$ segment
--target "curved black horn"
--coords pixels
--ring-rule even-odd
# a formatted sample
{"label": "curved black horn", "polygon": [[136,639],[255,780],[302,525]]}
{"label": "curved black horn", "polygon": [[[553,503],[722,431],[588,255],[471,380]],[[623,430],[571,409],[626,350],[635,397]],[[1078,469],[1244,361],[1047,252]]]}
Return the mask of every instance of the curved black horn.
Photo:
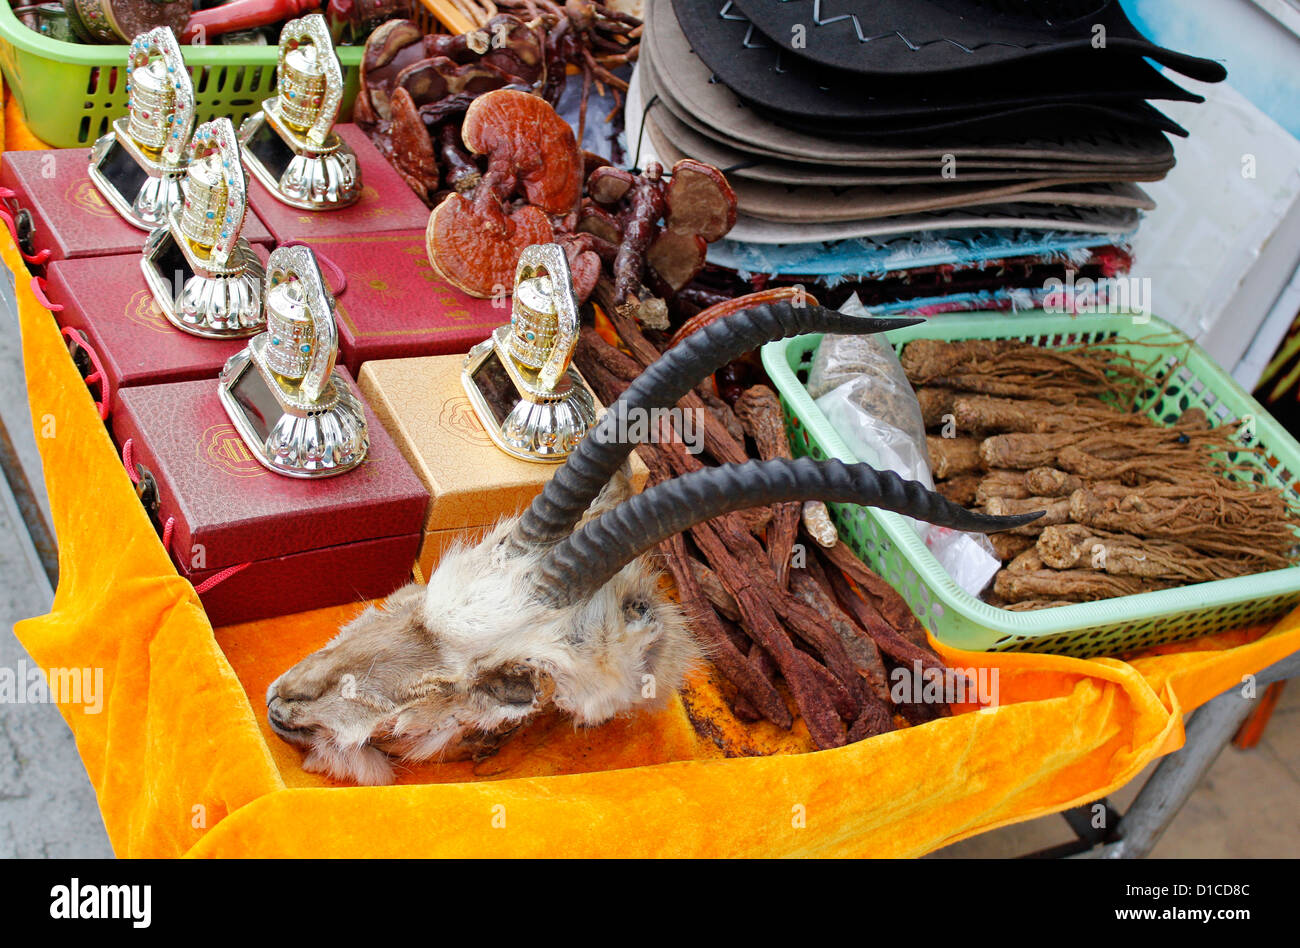
{"label": "curved black horn", "polygon": [[628,413],[672,406],[705,376],[763,343],[805,333],[872,334],[913,325],[924,320],[907,318],[889,319],[848,315],[819,306],[797,305],[784,301],[745,309],[699,330],[647,367],[581,442],[516,525],[509,541],[517,551],[548,545],[565,538],[635,445],[618,437],[618,417],[629,417]]}
{"label": "curved black horn", "polygon": [[1000,518],[970,511],[915,482],[865,465],[804,458],[792,461],[783,459],[723,465],[680,475],[626,501],[592,521],[550,549],[540,565],[538,593],[554,606],[570,605],[592,595],[630,561],[663,540],[704,520],[749,507],[787,501],[821,500],[874,506],[961,531],[995,532],[1020,526],[1040,517],[1042,512]]}

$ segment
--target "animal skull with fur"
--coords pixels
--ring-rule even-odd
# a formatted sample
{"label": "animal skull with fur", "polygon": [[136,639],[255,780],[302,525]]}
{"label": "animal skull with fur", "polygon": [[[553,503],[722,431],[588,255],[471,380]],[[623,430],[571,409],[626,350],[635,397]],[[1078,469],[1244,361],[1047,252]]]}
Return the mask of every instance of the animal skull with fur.
{"label": "animal skull with fur", "polygon": [[268,719],[277,736],[306,750],[304,769],[364,784],[386,784],[393,780],[393,760],[456,759],[490,753],[514,730],[546,708],[559,709],[582,725],[594,725],[674,693],[699,653],[681,609],[661,592],[658,572],[642,554],[695,523],[746,507],[812,499],[872,505],[959,530],[993,531],[1019,526],[1038,515],[995,517],[972,513],[918,484],[858,463],[774,460],[725,465],[679,476],[631,497],[623,465],[635,445],[618,440],[618,417],[672,406],[703,377],[763,342],[809,332],[876,333],[918,322],[850,316],[820,307],[780,302],[746,309],[698,331],[647,369],[601,419],[522,516],[501,523],[478,544],[446,552],[426,586],[407,585],[345,626],[331,642],[280,676],[267,690]]}

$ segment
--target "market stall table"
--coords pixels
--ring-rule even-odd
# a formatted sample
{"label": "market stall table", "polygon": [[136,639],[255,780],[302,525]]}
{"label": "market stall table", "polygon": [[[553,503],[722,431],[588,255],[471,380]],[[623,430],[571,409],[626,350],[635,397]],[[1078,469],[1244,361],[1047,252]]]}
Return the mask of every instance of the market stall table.
{"label": "market stall table", "polygon": [[[1293,615],[1271,630],[1227,634],[1127,661],[941,650],[951,667],[998,668],[1002,703],[828,752],[725,760],[692,729],[685,704],[674,698],[664,710],[581,732],[546,720],[519,736],[486,766],[422,764],[386,788],[349,788],[301,771],[299,754],[273,737],[259,708],[266,684],[287,664],[324,642],[356,605],[212,631],[189,584],[177,576],[142,508],[52,319],[37,301],[15,247],[7,240],[3,257],[14,274],[31,403],[44,463],[60,557],[60,585],[51,614],[18,624],[16,633],[43,667],[104,667],[106,695],[102,714],[64,704],[118,855],[595,855],[921,854],[975,833],[1095,800],[1133,778],[1148,762],[1183,743],[1182,714],[1300,647],[1300,616]],[[111,530],[115,556],[100,555]],[[83,501],[89,488],[97,498],[92,512]],[[505,832],[492,825],[504,813]]]}

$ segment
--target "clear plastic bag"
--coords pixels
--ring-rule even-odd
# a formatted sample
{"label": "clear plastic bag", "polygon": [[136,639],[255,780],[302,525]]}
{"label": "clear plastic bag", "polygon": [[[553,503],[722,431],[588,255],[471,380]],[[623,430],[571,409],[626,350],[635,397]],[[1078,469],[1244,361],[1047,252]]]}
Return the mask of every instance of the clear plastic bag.
{"label": "clear plastic bag", "polygon": [[[921,483],[927,487],[934,488],[921,409],[892,345],[882,335],[854,336],[825,335],[814,357],[807,386],[809,393],[859,461]],[[963,590],[977,596],[1002,566],[987,538],[912,520],[915,529],[938,560]],[[842,312],[860,316],[868,313],[855,295],[840,308]]]}

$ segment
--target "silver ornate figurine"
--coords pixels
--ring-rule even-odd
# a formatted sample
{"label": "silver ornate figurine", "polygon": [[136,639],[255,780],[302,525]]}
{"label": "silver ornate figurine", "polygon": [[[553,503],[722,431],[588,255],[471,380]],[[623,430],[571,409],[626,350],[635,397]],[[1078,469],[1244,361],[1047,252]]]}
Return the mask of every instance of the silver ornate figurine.
{"label": "silver ornate figurine", "polygon": [[191,82],[175,37],[169,28],[159,27],[136,37],[129,48],[127,67],[128,114],[113,121],[110,131],[92,145],[89,177],[110,205],[129,223],[147,232],[166,223],[170,209],[180,203],[180,183],[186,168],[187,150],[195,119],[195,100]]}
{"label": "silver ornate figurine", "polygon": [[333,299],[326,287],[314,254],[308,247],[279,247],[271,255],[267,268],[266,295],[267,330],[253,338],[245,349],[228,360],[219,378],[219,398],[240,436],[260,463],[275,473],[298,478],[320,478],[344,473],[363,463],[369,446],[364,408],[335,368],[337,337]]}
{"label": "silver ornate figurine", "polygon": [[333,130],[343,96],[343,78],[324,17],[318,13],[287,22],[281,32],[278,63],[278,95],[263,102],[262,110],[246,118],[240,129],[244,160],[253,176],[280,201],[295,208],[325,210],[347,207],[360,199],[362,184],[355,153]]}
{"label": "silver ornate figurine", "polygon": [[181,185],[182,204],[171,209],[166,224],[155,229],[146,240],[142,265],[147,282],[160,309],[172,324],[187,333],[210,338],[235,338],[253,335],[263,329],[262,298],[263,267],[260,260],[240,232],[247,207],[246,180],[239,159],[239,148],[229,118],[219,118],[199,126],[192,137],[188,167]]}
{"label": "silver ornate figurine", "polygon": [[468,355],[461,380],[478,418],[497,446],[511,455],[529,461],[559,462],[568,456],[595,423],[595,399],[581,374],[570,365],[578,337],[578,314],[567,259],[558,244],[532,245],[523,250],[517,267],[510,325],[497,328],[489,338],[472,349]]}

